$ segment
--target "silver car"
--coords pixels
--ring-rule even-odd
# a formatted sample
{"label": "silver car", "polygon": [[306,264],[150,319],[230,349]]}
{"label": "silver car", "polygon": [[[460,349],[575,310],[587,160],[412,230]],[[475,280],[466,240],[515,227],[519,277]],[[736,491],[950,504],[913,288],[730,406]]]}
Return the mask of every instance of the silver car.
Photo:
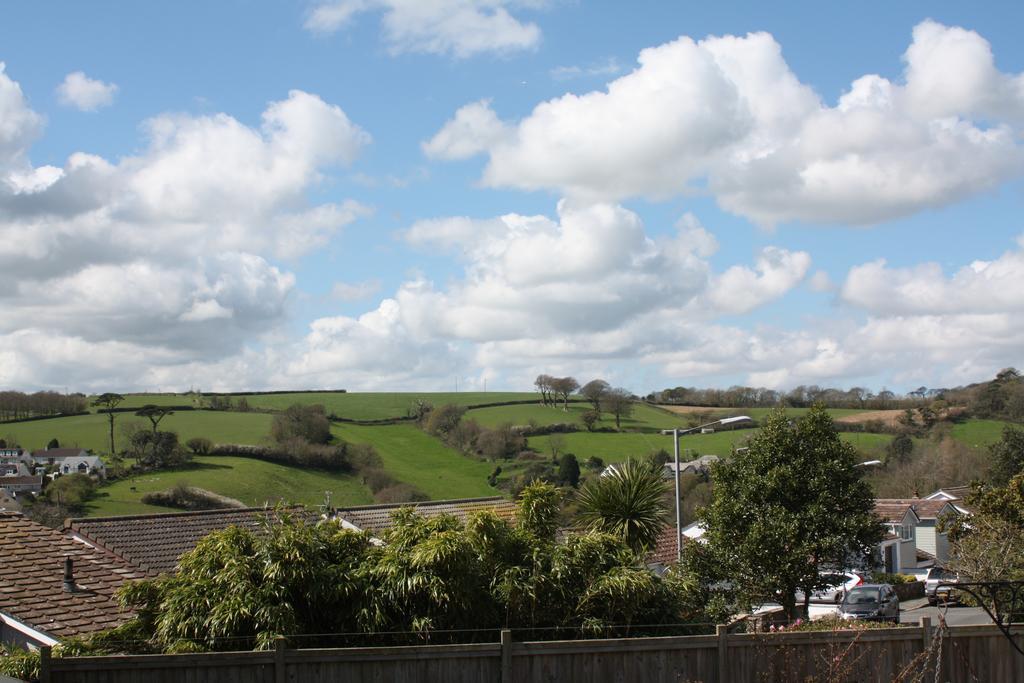
{"label": "silver car", "polygon": [[840,605],[840,614],[843,619],[858,619],[899,622],[900,606],[898,597],[890,584],[866,584],[855,587],[848,592]]}
{"label": "silver car", "polygon": [[[851,571],[840,572],[834,571],[821,574],[821,578],[829,583],[828,587],[811,592],[811,603],[829,603],[837,605],[841,603],[847,592],[857,586],[863,584],[863,577]],[[802,603],[804,595],[802,591],[797,591],[796,596],[797,603]]]}
{"label": "silver car", "polygon": [[940,587],[939,583],[956,583],[959,576],[955,573],[940,567],[932,567],[929,570],[925,580],[925,595],[930,605],[935,606],[939,601],[946,602],[955,600],[956,596],[956,592],[950,587],[946,585]]}

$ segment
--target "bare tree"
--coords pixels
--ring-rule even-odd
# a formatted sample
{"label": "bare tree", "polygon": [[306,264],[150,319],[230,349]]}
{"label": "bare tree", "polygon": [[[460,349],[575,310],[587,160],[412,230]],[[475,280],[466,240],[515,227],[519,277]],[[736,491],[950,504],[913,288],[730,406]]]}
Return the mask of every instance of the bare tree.
{"label": "bare tree", "polygon": [[579,393],[593,405],[595,411],[600,412],[600,402],[605,393],[611,389],[609,383],[602,379],[594,379],[586,384],[580,389]]}
{"label": "bare tree", "polygon": [[541,394],[543,405],[551,405],[553,402],[551,397],[552,385],[556,378],[546,374],[540,374],[536,379],[534,383],[535,386]]}
{"label": "bare tree", "polygon": [[622,388],[615,388],[607,391],[601,401],[602,409],[615,417],[616,429],[621,429],[620,421],[622,417],[629,417],[633,411],[633,398],[631,392]]}
{"label": "bare tree", "polygon": [[115,393],[103,393],[92,402],[92,406],[107,410],[109,425],[110,451],[112,457],[116,455],[114,433],[115,414],[114,410],[120,403],[124,401],[125,396]]}
{"label": "bare tree", "polygon": [[551,384],[551,391],[562,398],[563,406],[563,410],[567,412],[568,397],[578,389],[580,385],[576,379],[572,377],[565,377],[561,378],[554,378]]}

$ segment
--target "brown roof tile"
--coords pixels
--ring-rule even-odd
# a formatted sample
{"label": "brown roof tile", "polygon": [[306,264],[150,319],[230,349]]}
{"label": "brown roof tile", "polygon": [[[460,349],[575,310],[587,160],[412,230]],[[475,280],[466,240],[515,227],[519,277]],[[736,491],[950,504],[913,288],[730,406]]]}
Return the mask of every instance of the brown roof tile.
{"label": "brown roof tile", "polygon": [[[114,596],[115,591],[127,580],[147,577],[146,573],[102,549],[92,548],[15,513],[0,512],[0,610],[16,619],[58,639],[68,638],[114,627],[124,622],[131,615],[119,607]],[[64,559],[70,556],[74,562],[73,572],[76,586],[74,593],[63,590]]]}
{"label": "brown roof tile", "polygon": [[487,510],[495,512],[499,517],[510,521],[515,518],[516,506],[514,501],[500,497],[482,498],[372,505],[336,509],[335,515],[349,522],[360,529],[378,534],[392,526],[392,514],[403,507],[411,507],[420,515],[430,517],[442,514],[453,515],[464,523],[472,513]]}
{"label": "brown roof tile", "polygon": [[[257,530],[268,516],[276,514],[272,508],[249,508],[98,518],[79,518],[66,521],[66,530],[106,549],[136,565],[161,573],[175,571],[180,556],[195,548],[199,541],[212,532],[234,526]],[[336,515],[363,530],[378,533],[391,526],[391,514],[403,507],[413,507],[420,515],[431,516],[444,513],[452,514],[463,521],[472,513],[481,510],[494,510],[501,518],[512,519],[515,514],[515,502],[499,497],[486,498],[361,506],[335,510]],[[321,517],[318,511],[297,506],[285,509],[288,513],[302,516],[309,521]]]}
{"label": "brown roof tile", "polygon": [[[66,520],[65,530],[110,551],[134,564],[159,573],[174,572],[181,555],[195,548],[201,539],[213,532],[235,526],[256,530],[268,516],[276,514],[273,509],[263,508],[232,509],[95,518],[82,518]],[[301,507],[285,508],[289,513],[312,517],[320,515]]]}
{"label": "brown roof tile", "polygon": [[646,555],[646,562],[649,564],[656,564],[667,565],[676,562],[678,557],[677,547],[678,541],[678,530],[674,524],[668,524],[663,529],[659,535],[653,550]]}
{"label": "brown roof tile", "polygon": [[[950,501],[940,500],[929,500],[917,498],[909,499],[875,499],[875,506],[876,514],[881,514],[879,509],[892,510],[901,509],[905,511],[906,507],[912,507],[921,520],[936,519],[948,505],[952,511],[954,506],[950,506]],[[904,513],[900,513],[899,517],[885,519],[894,522],[901,520]]]}

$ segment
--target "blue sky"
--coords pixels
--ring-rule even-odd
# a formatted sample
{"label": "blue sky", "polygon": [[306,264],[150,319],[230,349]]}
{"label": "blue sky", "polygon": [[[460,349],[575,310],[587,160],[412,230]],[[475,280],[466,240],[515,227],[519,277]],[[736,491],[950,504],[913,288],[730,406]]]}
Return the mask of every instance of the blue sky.
{"label": "blue sky", "polygon": [[28,3],[4,7],[0,42],[0,262],[9,278],[0,289],[0,385],[23,389],[73,387],[81,390],[318,388],[446,390],[454,386],[525,389],[540,372],[604,378],[642,394],[665,386],[752,384],[784,389],[803,383],[897,389],[959,385],[1023,362],[1024,227],[1019,219],[1024,189],[1024,53],[1015,30],[1024,19],[1020,3],[903,3],[831,4],[559,2],[555,0],[334,0],[304,3],[239,1],[216,3]]}

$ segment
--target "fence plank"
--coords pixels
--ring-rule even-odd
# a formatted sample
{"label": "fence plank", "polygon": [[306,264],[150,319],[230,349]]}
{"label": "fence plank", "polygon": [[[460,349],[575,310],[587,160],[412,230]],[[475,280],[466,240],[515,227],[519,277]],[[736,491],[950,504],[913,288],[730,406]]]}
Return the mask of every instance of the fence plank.
{"label": "fence plank", "polygon": [[914,662],[930,643],[942,646],[941,671],[943,681],[1024,681],[1024,660],[994,626],[952,628],[934,632],[924,623],[919,627],[851,632],[816,632],[765,634],[728,634],[721,630],[714,636],[686,636],[582,641],[516,642],[503,632],[501,643],[427,646],[291,650],[276,643],[274,651],[106,657],[59,658],[50,660],[44,672],[49,683],[103,681],[107,683],[235,683],[362,683],[446,681],[452,683],[554,681],[583,681],[593,683],[694,681],[740,683],[780,683],[808,678],[888,683]]}

